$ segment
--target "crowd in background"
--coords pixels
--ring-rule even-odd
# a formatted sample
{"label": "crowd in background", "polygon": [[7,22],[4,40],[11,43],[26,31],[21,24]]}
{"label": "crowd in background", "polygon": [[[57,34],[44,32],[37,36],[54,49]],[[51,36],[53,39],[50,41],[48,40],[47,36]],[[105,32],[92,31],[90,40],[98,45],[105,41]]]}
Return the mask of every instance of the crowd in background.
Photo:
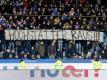
{"label": "crowd in background", "polygon": [[100,31],[107,32],[107,16],[106,18],[107,12],[107,1],[105,0],[0,0],[0,58],[27,58],[31,59],[44,58],[87,58],[93,58],[93,56],[97,54],[100,58],[107,58],[107,54],[106,56],[107,50],[107,44],[106,44],[103,42],[80,41],[57,40],[50,41],[46,40],[42,41],[9,41],[5,40],[4,30],[7,29],[27,30],[27,29],[31,30],[31,29],[35,30],[36,29],[62,29],[69,30],[67,29],[74,30],[83,30]]}
{"label": "crowd in background", "polygon": [[[3,28],[10,29],[74,29],[79,30],[77,29],[90,30],[100,30],[102,31],[107,30],[106,28],[107,24],[107,17],[106,19],[107,11],[107,6],[106,4],[107,2],[101,2],[101,0],[93,0],[90,2],[92,0],[83,0],[85,2],[81,2],[82,0],[63,0],[65,1],[60,0],[52,1],[57,2],[53,4],[52,5],[51,0],[42,0],[38,2],[34,0],[29,0],[27,4],[25,5],[23,0],[0,0],[0,8],[1,14],[4,14],[4,16],[0,16],[0,23],[4,24],[2,25],[7,25]],[[83,17],[85,16],[90,16],[88,17]],[[66,1],[65,2],[65,3],[62,2]],[[100,2],[97,2],[98,1]],[[6,23],[8,24],[5,24]]]}
{"label": "crowd in background", "polygon": [[16,58],[17,59],[36,59],[40,58],[44,59],[49,58],[55,59],[60,58],[67,58],[71,59],[72,58],[76,58],[93,59],[95,55],[99,56],[99,58],[103,59],[107,59],[107,45],[102,42],[101,43],[97,42],[87,41],[77,41],[61,40],[46,40],[42,41],[5,41],[5,44],[0,45],[0,48],[3,48],[1,49],[0,50],[0,58],[3,58],[8,59],[6,58],[12,59]]}

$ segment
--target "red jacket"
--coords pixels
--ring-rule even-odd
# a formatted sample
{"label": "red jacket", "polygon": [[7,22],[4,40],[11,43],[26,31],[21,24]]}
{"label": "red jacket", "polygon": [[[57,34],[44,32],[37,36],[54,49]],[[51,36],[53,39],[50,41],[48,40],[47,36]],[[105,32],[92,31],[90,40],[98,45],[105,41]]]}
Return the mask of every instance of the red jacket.
{"label": "red jacket", "polygon": [[23,0],[23,3],[24,7],[28,7],[29,1],[30,0]]}

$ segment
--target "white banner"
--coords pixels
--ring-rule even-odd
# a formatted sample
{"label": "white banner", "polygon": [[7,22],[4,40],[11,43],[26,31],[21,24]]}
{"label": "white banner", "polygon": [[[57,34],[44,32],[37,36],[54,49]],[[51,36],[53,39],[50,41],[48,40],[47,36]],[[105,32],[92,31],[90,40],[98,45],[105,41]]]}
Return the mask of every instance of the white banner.
{"label": "white banner", "polygon": [[87,40],[94,41],[98,41],[102,42],[103,40],[103,32],[92,31],[80,30],[5,30],[5,39],[8,40],[50,40],[59,39],[74,40]]}
{"label": "white banner", "polygon": [[[64,63],[63,66],[63,70],[55,70],[54,63],[25,63],[27,64],[26,67],[28,69],[23,70],[19,70],[18,68],[19,64],[17,63],[1,63],[0,66],[0,80],[107,80],[106,73],[107,75],[107,63],[102,63],[102,69],[100,70],[94,70],[92,64],[93,63]],[[16,77],[17,75],[17,79]],[[45,66],[47,67],[44,67]]]}
{"label": "white banner", "polygon": [[106,77],[107,71],[107,70],[101,70],[97,71],[93,70],[82,70],[74,69],[72,70],[68,70],[64,71],[60,70],[61,71],[51,70],[0,70],[0,80],[107,80],[107,75]]}

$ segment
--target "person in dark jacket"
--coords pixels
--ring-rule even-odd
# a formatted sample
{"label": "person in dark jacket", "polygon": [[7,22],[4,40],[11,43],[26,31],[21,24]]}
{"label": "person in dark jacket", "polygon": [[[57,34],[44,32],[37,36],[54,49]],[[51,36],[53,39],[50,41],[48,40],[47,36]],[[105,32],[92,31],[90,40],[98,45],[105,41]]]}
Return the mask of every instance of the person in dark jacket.
{"label": "person in dark jacket", "polygon": [[42,40],[39,44],[38,48],[38,52],[39,52],[41,58],[44,58],[45,56],[45,45],[43,41]]}
{"label": "person in dark jacket", "polygon": [[49,45],[48,52],[48,54],[50,58],[55,58],[56,50],[56,46],[55,41],[51,41],[53,42]]}
{"label": "person in dark jacket", "polygon": [[69,58],[73,58],[73,57],[75,53],[76,49],[72,41],[70,41],[69,44],[69,52],[68,56]]}

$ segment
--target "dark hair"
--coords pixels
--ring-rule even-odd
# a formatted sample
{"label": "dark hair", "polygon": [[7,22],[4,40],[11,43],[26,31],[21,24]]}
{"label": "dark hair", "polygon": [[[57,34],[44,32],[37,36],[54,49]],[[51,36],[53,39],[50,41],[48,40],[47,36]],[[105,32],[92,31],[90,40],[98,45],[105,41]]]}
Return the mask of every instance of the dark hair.
{"label": "dark hair", "polygon": [[21,58],[20,63],[23,61]]}
{"label": "dark hair", "polygon": [[95,57],[94,59],[95,61],[99,61],[99,57]]}

